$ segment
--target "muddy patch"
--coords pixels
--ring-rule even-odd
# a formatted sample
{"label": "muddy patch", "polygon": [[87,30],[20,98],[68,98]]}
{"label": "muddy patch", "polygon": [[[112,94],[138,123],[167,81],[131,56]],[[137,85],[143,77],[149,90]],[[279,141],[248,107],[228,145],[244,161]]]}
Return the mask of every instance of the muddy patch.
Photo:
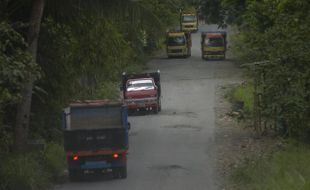
{"label": "muddy patch", "polygon": [[175,115],[180,116],[185,116],[191,118],[198,118],[198,117],[197,113],[188,111],[189,112],[184,112],[170,111],[166,110],[168,111],[164,111],[163,110],[162,115],[175,116]]}
{"label": "muddy patch", "polygon": [[182,166],[174,164],[171,165],[164,165],[154,166],[148,167],[152,170],[157,170],[164,171],[179,170],[189,170],[187,169]]}
{"label": "muddy patch", "polygon": [[160,128],[173,129],[189,129],[197,131],[200,131],[201,129],[201,127],[189,125],[166,125],[168,126],[163,126]]}

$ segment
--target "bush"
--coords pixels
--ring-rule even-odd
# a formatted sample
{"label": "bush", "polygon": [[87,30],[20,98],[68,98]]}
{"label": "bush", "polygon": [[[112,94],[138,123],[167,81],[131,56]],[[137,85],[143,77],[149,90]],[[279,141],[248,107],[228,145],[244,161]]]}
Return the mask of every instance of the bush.
{"label": "bush", "polygon": [[25,155],[9,155],[6,159],[2,161],[0,169],[0,190],[41,190],[45,189],[49,185],[48,176],[46,172],[42,168],[39,162],[34,159],[34,154],[33,153]]}
{"label": "bush", "polygon": [[258,159],[254,162],[248,163],[243,167],[237,169],[232,177],[233,182],[237,185],[237,189],[243,190],[241,189],[262,190],[260,189],[269,190],[290,190],[295,189],[302,190],[306,190],[310,189],[310,147],[305,145],[297,144],[290,144],[286,150],[275,153],[271,158]]}
{"label": "bush", "polygon": [[243,108],[242,108],[245,113],[249,114],[253,113],[254,103],[254,88],[253,84],[249,83],[245,84],[243,84],[236,87],[232,89],[232,90],[230,93],[230,98],[232,102],[236,104],[238,102],[243,104]]}
{"label": "bush", "polygon": [[57,181],[60,180],[61,177],[63,177],[64,171],[66,167],[66,160],[65,153],[63,148],[64,147],[60,145],[55,143],[52,143],[48,144],[44,152],[44,162],[46,169],[53,181]]}

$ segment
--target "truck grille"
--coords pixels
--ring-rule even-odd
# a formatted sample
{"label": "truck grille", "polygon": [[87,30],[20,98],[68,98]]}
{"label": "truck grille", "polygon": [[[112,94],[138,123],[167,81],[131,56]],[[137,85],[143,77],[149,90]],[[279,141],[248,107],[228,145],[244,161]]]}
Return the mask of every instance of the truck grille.
{"label": "truck grille", "polygon": [[221,55],[224,53],[220,51],[208,51],[206,52],[205,53],[205,54],[212,55]]}
{"label": "truck grille", "polygon": [[182,49],[173,49],[168,51],[172,52],[170,53],[182,53]]}
{"label": "truck grille", "polygon": [[185,28],[193,28],[195,26],[191,25],[185,25]]}

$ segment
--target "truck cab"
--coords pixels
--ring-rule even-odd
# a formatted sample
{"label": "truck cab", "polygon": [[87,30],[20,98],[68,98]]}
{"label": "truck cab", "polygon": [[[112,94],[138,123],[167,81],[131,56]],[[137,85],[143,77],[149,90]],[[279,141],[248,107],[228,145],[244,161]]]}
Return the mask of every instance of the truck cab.
{"label": "truck cab", "polygon": [[194,12],[182,12],[180,16],[180,28],[182,31],[191,32],[197,32],[198,30],[198,18],[196,13]]}
{"label": "truck cab", "polygon": [[226,47],[227,43],[226,36],[227,35],[226,32],[222,31],[216,31],[214,32],[203,32],[201,35],[201,54],[203,59],[225,59],[226,57]]}
{"label": "truck cab", "polygon": [[170,57],[190,57],[191,55],[191,46],[192,44],[191,39],[191,35],[189,32],[177,31],[168,31],[166,35],[166,48],[167,56]]}
{"label": "truck cab", "polygon": [[129,111],[152,111],[157,114],[161,109],[161,98],[160,75],[160,71],[157,72],[150,73],[134,74],[129,74],[123,73],[122,86],[123,96],[124,102],[128,107]]}

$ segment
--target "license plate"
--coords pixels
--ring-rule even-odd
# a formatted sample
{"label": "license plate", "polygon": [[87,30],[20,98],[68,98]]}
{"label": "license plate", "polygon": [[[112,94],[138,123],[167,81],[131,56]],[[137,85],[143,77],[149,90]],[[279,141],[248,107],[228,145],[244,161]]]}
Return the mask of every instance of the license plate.
{"label": "license plate", "polygon": [[82,169],[94,169],[101,168],[105,168],[110,166],[110,164],[105,161],[89,161],[91,162],[86,162],[84,163],[86,164],[82,165]]}

